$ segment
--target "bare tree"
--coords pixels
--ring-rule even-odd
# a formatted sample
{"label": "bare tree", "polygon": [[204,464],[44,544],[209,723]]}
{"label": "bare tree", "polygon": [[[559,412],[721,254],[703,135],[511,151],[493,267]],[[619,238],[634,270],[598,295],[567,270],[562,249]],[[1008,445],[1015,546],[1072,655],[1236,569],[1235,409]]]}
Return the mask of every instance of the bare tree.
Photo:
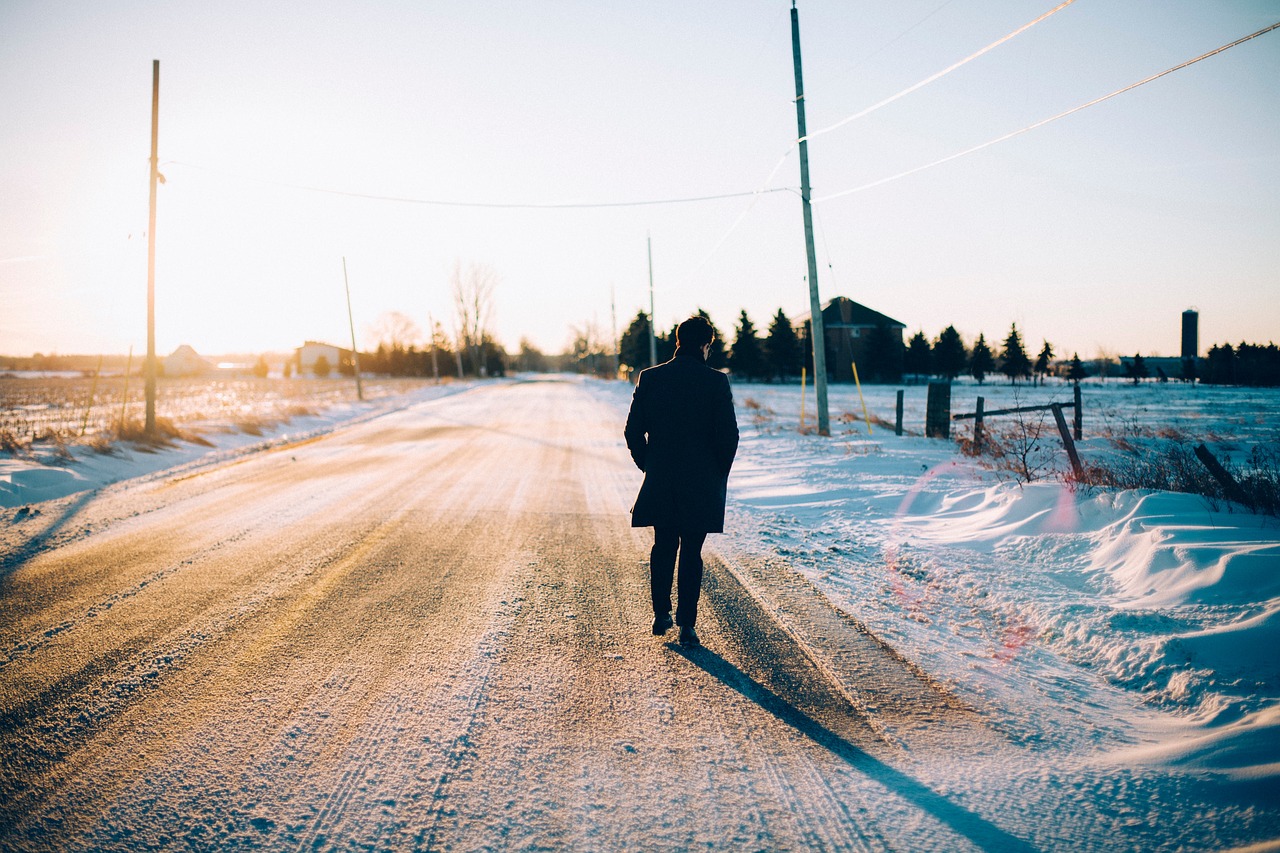
{"label": "bare tree", "polygon": [[613,366],[610,357],[610,346],[594,318],[580,326],[571,326],[572,341],[571,352],[575,368],[580,373],[588,373],[596,375],[607,374],[607,367]]}
{"label": "bare tree", "polygon": [[389,350],[406,350],[417,343],[422,337],[421,329],[409,316],[397,311],[383,313],[372,328],[372,336],[377,344],[381,344]]}
{"label": "bare tree", "polygon": [[458,350],[459,354],[464,350],[469,353],[472,367],[479,373],[482,360],[481,348],[486,338],[491,336],[489,328],[494,310],[494,294],[501,278],[494,268],[484,263],[470,262],[464,270],[461,261],[456,261],[450,277],[450,285],[454,303]]}

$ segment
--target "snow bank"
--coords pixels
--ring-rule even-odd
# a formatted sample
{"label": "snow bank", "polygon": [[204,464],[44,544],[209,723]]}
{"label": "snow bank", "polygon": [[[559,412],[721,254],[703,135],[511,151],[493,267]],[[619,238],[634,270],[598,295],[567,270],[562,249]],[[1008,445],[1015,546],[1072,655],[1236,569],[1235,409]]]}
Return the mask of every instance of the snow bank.
{"label": "snow bank", "polygon": [[246,432],[227,422],[204,422],[184,425],[185,429],[200,436],[206,443],[179,441],[159,449],[120,442],[111,454],[100,454],[85,446],[69,446],[68,455],[38,443],[28,454],[16,457],[0,453],[0,507],[18,507],[50,500],[137,477],[222,462],[229,458],[309,438],[407,406],[468,390],[475,383],[453,383],[425,387],[408,394],[386,397],[371,402],[334,405],[315,415],[302,416]]}

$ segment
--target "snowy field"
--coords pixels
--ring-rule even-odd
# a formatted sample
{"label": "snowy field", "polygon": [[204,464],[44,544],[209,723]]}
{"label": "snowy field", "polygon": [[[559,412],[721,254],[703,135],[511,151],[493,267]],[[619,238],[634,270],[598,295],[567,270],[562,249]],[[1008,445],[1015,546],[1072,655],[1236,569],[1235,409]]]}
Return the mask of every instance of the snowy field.
{"label": "snowy field", "polygon": [[[1031,772],[1095,786],[1100,805],[1118,770],[1161,773],[1170,799],[1193,783],[1200,804],[1186,819],[1236,827],[1235,837],[1261,841],[1280,834],[1280,613],[1280,520],[1188,494],[1072,488],[1058,475],[1068,467],[1055,433],[1047,434],[1044,477],[1028,483],[960,453],[956,442],[923,438],[925,387],[906,387],[905,436],[893,435],[895,386],[865,387],[870,435],[858,393],[851,385],[831,387],[832,438],[801,433],[798,386],[734,385],[742,443],[730,485],[729,533],[708,543],[728,560],[773,559],[804,575],[836,605],[981,712],[990,723],[1036,759]],[[1160,440],[1204,441],[1223,458],[1242,457],[1256,446],[1280,447],[1280,391],[1109,382],[1084,385],[1084,461],[1114,456],[1119,445],[1153,453]],[[0,520],[39,510],[38,502],[134,476],[164,476],[314,435],[470,386],[430,386],[370,403],[343,403],[254,435],[230,428],[205,432],[214,448],[185,444],[155,452],[126,449],[112,457],[73,447],[73,458],[0,458]],[[1041,388],[959,383],[953,389],[952,412],[970,412],[979,393],[990,409],[1071,400],[1071,388],[1057,383]],[[591,395],[617,411],[619,435],[632,389],[626,383],[580,380]],[[1259,797],[1275,806],[1259,813],[1236,804]],[[812,427],[813,389],[803,406]],[[1120,816],[1140,824],[1147,815]]]}
{"label": "snowy field", "polygon": [[[0,371],[0,434],[7,433],[23,446],[50,433],[73,443],[103,435],[115,435],[121,422],[142,421],[145,408],[145,392],[142,377],[105,374],[99,377],[69,371],[40,372]],[[233,428],[250,432],[263,425],[358,401],[354,379],[336,376],[324,379],[309,377],[292,379],[244,377],[162,378],[157,379],[157,414],[182,428],[223,430]],[[368,401],[398,396],[427,384],[430,380],[368,377],[363,384],[363,398]]]}
{"label": "snowy field", "polygon": [[[370,379],[364,384],[365,400],[359,402],[353,380],[272,380],[240,379],[215,381],[175,380],[161,383],[157,412],[187,433],[199,437],[200,442],[180,441],[167,448],[153,448],[125,442],[114,443],[109,453],[100,453],[85,443],[34,442],[17,454],[0,451],[0,507],[21,507],[143,475],[214,464],[236,456],[325,433],[341,425],[368,419],[418,402],[456,393],[474,386],[467,381],[436,385],[427,380]],[[5,405],[0,424],[20,433],[79,432],[89,396],[90,379],[62,377],[65,386],[51,385],[48,377],[26,380],[0,380]],[[91,440],[95,430],[113,434],[111,424],[118,423],[123,399],[123,382],[117,377],[114,401],[111,386],[105,387],[92,411],[86,436]],[[135,381],[129,390],[128,419],[141,419],[143,409],[142,392]]]}

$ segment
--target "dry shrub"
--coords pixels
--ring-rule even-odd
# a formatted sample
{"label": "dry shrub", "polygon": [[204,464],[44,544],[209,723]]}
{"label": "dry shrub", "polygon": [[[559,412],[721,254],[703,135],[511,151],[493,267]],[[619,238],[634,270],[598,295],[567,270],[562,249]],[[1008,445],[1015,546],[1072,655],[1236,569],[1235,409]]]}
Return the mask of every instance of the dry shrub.
{"label": "dry shrub", "polygon": [[213,445],[195,432],[181,429],[170,418],[156,417],[155,435],[147,435],[143,421],[136,419],[128,419],[121,424],[118,431],[119,440],[132,442],[140,450],[152,450],[162,447],[174,447],[177,440],[207,446]]}
{"label": "dry shrub", "polygon": [[104,432],[99,432],[94,434],[85,441],[86,445],[94,452],[100,455],[111,456],[115,456],[119,452],[117,447],[109,434]]}
{"label": "dry shrub", "polygon": [[1054,473],[1057,456],[1062,452],[1056,441],[1056,430],[1050,428],[1044,412],[1026,412],[1001,417],[999,421],[985,420],[983,426],[983,441],[979,447],[971,437],[962,437],[958,441],[961,452],[978,460],[979,464],[1001,476],[1007,476],[1019,484],[1033,482]]}
{"label": "dry shrub", "polygon": [[1251,451],[1242,470],[1236,472],[1236,477],[1252,511],[1280,517],[1280,447],[1273,445],[1257,445]]}
{"label": "dry shrub", "polygon": [[[1228,503],[1229,499],[1222,486],[1196,456],[1190,442],[1167,441],[1162,444],[1148,447],[1145,451],[1126,454],[1108,462],[1087,464],[1078,482],[1084,485],[1120,489],[1148,489],[1200,495],[1210,500],[1214,506]],[[1273,445],[1256,445],[1241,464],[1230,459],[1220,460],[1223,466],[1240,487],[1245,506],[1253,512],[1274,516],[1280,515],[1280,448]]]}
{"label": "dry shrub", "polygon": [[1080,480],[1083,484],[1119,489],[1145,489],[1198,494],[1216,498],[1223,497],[1220,487],[1187,444],[1170,442],[1163,446],[1149,447],[1142,451],[1127,443],[1114,442],[1125,453],[1106,462],[1085,464]]}
{"label": "dry shrub", "polygon": [[48,445],[52,450],[56,458],[63,461],[70,461],[74,458],[67,444],[66,437],[60,430],[46,429],[36,438],[35,442]]}
{"label": "dry shrub", "polygon": [[0,452],[4,452],[16,457],[23,453],[25,446],[17,435],[11,429],[5,428],[0,428]]}
{"label": "dry shrub", "polygon": [[750,421],[761,434],[768,432],[776,414],[773,409],[762,404],[754,398],[748,397],[743,400],[743,405],[750,414]]}
{"label": "dry shrub", "polygon": [[275,423],[269,419],[261,418],[241,418],[236,423],[236,428],[241,432],[245,434],[260,437],[264,434],[264,430],[269,428]]}

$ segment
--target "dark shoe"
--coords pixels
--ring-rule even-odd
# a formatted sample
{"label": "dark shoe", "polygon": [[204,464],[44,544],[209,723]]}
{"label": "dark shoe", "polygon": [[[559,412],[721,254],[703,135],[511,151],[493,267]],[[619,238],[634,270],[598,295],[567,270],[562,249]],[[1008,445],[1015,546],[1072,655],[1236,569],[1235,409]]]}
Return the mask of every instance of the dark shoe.
{"label": "dark shoe", "polygon": [[671,628],[673,624],[672,618],[670,614],[656,615],[652,627],[652,633],[656,636],[663,636],[667,630]]}
{"label": "dark shoe", "polygon": [[679,632],[679,637],[678,641],[680,645],[688,647],[696,647],[701,645],[699,638],[693,626],[681,626]]}

